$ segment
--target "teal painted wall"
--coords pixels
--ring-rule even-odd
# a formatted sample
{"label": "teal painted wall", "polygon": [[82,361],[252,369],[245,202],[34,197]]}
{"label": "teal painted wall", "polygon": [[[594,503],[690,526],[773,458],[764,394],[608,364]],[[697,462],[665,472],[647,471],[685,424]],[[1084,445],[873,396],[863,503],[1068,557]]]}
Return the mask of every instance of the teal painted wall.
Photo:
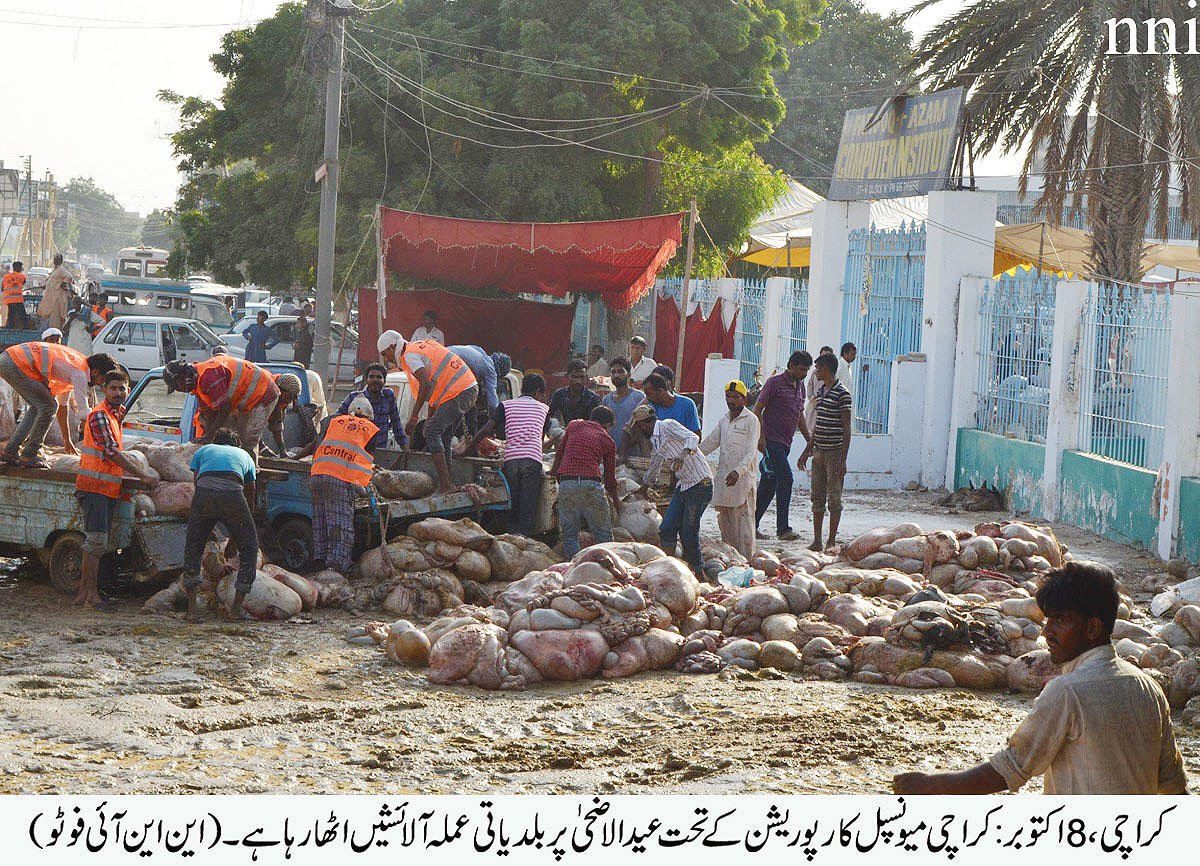
{"label": "teal painted wall", "polygon": [[971,428],[959,428],[957,435],[956,467],[954,484],[956,488],[972,485],[979,487],[985,483],[1004,491],[1006,504],[1015,512],[1039,516],[1042,504],[1041,484],[1044,470],[1045,445],[1002,436]]}
{"label": "teal painted wall", "polygon": [[1180,521],[1177,542],[1177,554],[1194,563],[1200,562],[1200,478],[1181,478],[1179,494],[1180,498],[1179,509]]}
{"label": "teal painted wall", "polygon": [[1137,544],[1153,550],[1157,539],[1158,519],[1152,505],[1156,473],[1111,460],[1068,450],[1063,452],[1060,516],[1062,521],[1083,528],[1120,543]]}

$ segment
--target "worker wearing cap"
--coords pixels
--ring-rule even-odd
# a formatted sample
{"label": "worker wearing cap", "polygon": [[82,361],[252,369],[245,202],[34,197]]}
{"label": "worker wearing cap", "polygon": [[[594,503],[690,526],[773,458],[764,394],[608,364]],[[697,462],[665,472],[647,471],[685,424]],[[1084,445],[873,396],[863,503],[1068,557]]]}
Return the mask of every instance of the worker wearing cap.
{"label": "worker wearing cap", "polygon": [[274,376],[275,383],[279,390],[280,395],[275,406],[268,417],[267,426],[277,446],[277,454],[286,455],[286,448],[283,425],[287,409],[295,405],[302,390],[302,384],[300,379],[297,375],[289,373],[284,373]]}
{"label": "worker wearing cap", "polygon": [[[31,468],[48,468],[47,464],[38,458],[38,453],[45,440],[51,423],[59,409],[58,395],[73,390],[76,404],[81,411],[89,407],[88,390],[91,386],[103,386],[107,372],[118,369],[117,361],[109,354],[84,355],[59,343],[29,342],[10,347],[0,355],[0,375],[26,402],[27,408],[5,448],[0,454],[0,464]],[[69,432],[64,429],[64,440],[71,451]]]}
{"label": "worker wearing cap", "polygon": [[199,418],[204,434],[198,441],[202,444],[212,443],[215,432],[233,419],[229,425],[239,436],[243,448],[256,458],[260,440],[267,427],[268,420],[280,396],[280,390],[271,374],[255,364],[226,355],[219,355],[194,364],[178,360],[169,362],[164,369],[163,378],[169,394],[177,390],[195,394],[199,404]]}
{"label": "worker wearing cap", "polygon": [[376,347],[385,361],[399,365],[405,372],[410,390],[414,396],[414,405],[405,427],[407,435],[412,436],[422,409],[428,401],[431,413],[425,425],[426,448],[437,470],[439,483],[437,493],[442,495],[452,492],[454,488],[449,471],[447,456],[451,439],[465,414],[475,403],[479,390],[476,378],[465,361],[435,341],[406,342],[398,332],[389,329],[379,336]]}
{"label": "worker wearing cap", "polygon": [[59,328],[51,327],[46,329],[42,333],[41,338],[42,342],[62,344],[63,333]]}
{"label": "worker wearing cap", "polygon": [[349,572],[354,538],[353,503],[355,495],[361,495],[371,480],[374,468],[374,438],[379,429],[372,420],[374,410],[369,400],[361,395],[351,401],[348,414],[332,416],[323,421],[321,437],[299,452],[297,458],[313,454],[309,483],[313,506],[313,530],[314,558],[320,566],[344,573]]}
{"label": "worker wearing cap", "polygon": [[722,415],[718,425],[700,444],[701,451],[706,455],[720,449],[711,503],[716,510],[722,540],[736,549],[748,559],[754,555],[755,539],[754,519],[757,489],[757,464],[760,426],[757,416],[746,409],[748,392],[742,380],[733,380],[726,385],[725,394],[728,412]]}

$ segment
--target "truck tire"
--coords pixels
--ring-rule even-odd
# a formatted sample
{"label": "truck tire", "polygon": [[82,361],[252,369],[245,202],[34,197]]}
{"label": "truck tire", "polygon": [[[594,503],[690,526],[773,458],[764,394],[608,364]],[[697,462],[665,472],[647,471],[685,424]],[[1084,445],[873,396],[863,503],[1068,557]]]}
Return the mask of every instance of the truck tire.
{"label": "truck tire", "polygon": [[63,535],[56,539],[49,552],[48,571],[52,585],[64,594],[73,594],[77,592],[81,574],[83,535],[71,532]]}
{"label": "truck tire", "polygon": [[309,570],[313,561],[314,551],[311,522],[303,517],[289,517],[278,524],[274,540],[279,552],[279,564],[289,571],[302,574]]}

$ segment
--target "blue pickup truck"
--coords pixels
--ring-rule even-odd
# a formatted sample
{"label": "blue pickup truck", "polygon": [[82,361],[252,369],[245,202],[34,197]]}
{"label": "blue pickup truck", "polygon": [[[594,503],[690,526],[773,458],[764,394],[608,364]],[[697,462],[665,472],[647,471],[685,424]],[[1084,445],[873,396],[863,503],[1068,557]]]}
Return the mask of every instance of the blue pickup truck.
{"label": "blue pickup truck", "polygon": [[[456,484],[476,483],[483,490],[482,502],[475,502],[464,492],[409,501],[393,501],[364,498],[356,507],[356,547],[359,551],[380,543],[381,530],[390,536],[410,522],[429,516],[453,516],[508,509],[509,491],[496,461],[457,459],[450,463]],[[303,572],[310,566],[313,556],[312,529],[312,501],[308,481],[309,462],[262,457],[260,467],[288,473],[284,480],[269,481],[265,487],[260,533],[272,559],[290,570]],[[128,398],[123,430],[126,439],[138,437],[185,443],[195,439],[195,418],[198,404],[195,395],[178,391],[168,395],[161,367],[151,370],[135,387]],[[425,454],[382,450],[376,461],[384,468],[407,468],[433,474],[432,460]],[[306,405],[311,399],[305,370],[294,364],[270,363],[258,365],[274,374],[293,372],[301,378],[302,391],[297,404]],[[290,449],[300,445],[300,418],[290,411],[285,418],[284,433],[285,443]]]}

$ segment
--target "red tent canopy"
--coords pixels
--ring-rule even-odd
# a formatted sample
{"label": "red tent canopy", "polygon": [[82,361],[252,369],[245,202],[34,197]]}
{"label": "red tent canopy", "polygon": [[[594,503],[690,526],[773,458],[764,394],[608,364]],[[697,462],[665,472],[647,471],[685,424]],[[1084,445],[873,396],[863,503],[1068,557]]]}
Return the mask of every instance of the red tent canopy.
{"label": "red tent canopy", "polygon": [[545,293],[560,297],[569,292],[596,292],[615,311],[629,309],[652,285],[657,273],[675,253],[681,241],[681,214],[608,221],[553,223],[509,223],[440,217],[380,207],[382,251],[389,269],[413,278],[443,280],[469,288],[497,287],[509,292]]}

